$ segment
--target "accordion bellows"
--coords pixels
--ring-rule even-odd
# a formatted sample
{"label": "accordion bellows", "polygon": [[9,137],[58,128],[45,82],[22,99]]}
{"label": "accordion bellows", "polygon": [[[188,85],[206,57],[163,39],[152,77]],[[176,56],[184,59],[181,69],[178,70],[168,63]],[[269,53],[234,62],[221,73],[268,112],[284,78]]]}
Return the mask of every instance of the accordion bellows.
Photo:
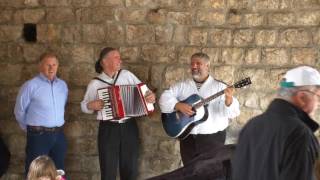
{"label": "accordion bellows", "polygon": [[154,104],[145,102],[145,95],[149,90],[145,83],[141,83],[136,85],[119,85],[110,86],[105,88],[101,88],[97,90],[98,98],[104,100],[104,106],[100,113],[102,113],[102,120],[119,120],[126,117],[135,117],[144,116],[154,111]]}

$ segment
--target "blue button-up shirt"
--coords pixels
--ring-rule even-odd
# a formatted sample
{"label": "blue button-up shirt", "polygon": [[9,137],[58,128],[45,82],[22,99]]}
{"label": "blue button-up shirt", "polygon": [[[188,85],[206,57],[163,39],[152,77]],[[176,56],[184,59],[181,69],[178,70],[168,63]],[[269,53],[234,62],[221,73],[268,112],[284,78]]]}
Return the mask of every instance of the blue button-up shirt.
{"label": "blue button-up shirt", "polygon": [[16,118],[21,128],[25,130],[27,125],[37,126],[52,127],[61,127],[64,123],[64,116],[66,101],[67,103],[68,89],[66,83],[62,80],[56,77],[52,82],[44,76],[41,72],[39,75],[28,81],[24,83],[20,90],[18,95],[16,101],[14,112]]}

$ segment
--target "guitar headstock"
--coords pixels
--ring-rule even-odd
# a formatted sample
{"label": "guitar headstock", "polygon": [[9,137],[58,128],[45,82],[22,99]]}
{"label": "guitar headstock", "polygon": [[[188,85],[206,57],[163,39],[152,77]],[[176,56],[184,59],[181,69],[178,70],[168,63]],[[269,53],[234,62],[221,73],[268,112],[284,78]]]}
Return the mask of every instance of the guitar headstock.
{"label": "guitar headstock", "polygon": [[232,86],[235,88],[242,88],[243,87],[251,84],[251,80],[250,77],[246,77],[248,78],[245,78],[237,82]]}

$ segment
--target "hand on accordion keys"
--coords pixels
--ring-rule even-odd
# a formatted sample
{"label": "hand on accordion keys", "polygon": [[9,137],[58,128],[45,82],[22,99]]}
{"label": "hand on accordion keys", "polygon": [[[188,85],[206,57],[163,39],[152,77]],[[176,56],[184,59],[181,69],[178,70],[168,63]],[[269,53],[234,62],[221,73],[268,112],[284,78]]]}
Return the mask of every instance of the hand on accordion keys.
{"label": "hand on accordion keys", "polygon": [[151,91],[149,90],[145,95],[145,99],[147,103],[155,103],[156,99],[156,98],[155,94]]}
{"label": "hand on accordion keys", "polygon": [[87,104],[87,108],[91,110],[98,111],[102,109],[103,109],[104,105],[104,101],[102,99],[98,99],[96,100],[91,101]]}

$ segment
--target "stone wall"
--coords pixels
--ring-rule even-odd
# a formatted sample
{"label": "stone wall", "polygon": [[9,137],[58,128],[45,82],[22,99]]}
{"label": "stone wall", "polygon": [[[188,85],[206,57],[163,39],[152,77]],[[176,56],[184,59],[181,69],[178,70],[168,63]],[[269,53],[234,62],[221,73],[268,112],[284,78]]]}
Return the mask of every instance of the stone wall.
{"label": "stone wall", "polygon": [[[94,116],[81,113],[79,104],[89,81],[95,76],[94,63],[101,48],[107,46],[119,47],[125,67],[137,74],[139,78],[153,88],[156,88],[158,97],[164,89],[177,80],[188,77],[188,64],[191,54],[198,51],[209,53],[212,66],[211,71],[214,76],[227,82],[232,82],[247,76],[251,77],[253,83],[249,88],[238,90],[236,95],[241,104],[241,116],[234,120],[229,131],[229,143],[234,142],[240,127],[244,125],[250,117],[262,112],[272,99],[280,77],[288,68],[304,64],[319,67],[320,23],[320,2],[316,0],[0,0],[0,131],[12,154],[12,159],[9,171],[1,180],[23,180],[25,135],[19,128],[13,114],[15,99],[20,86],[26,80],[37,74],[37,59],[42,52],[49,50],[57,52],[60,57],[59,76],[67,81],[70,91],[67,109],[65,130],[68,140],[67,171],[71,179],[84,180],[99,180],[99,168],[96,143],[97,125]],[[144,179],[180,167],[179,146],[177,141],[166,136],[162,128],[158,109],[154,114],[139,121],[142,148],[139,166],[139,179]],[[37,30],[37,42],[33,43],[24,41],[22,33],[25,22],[36,24]]]}

